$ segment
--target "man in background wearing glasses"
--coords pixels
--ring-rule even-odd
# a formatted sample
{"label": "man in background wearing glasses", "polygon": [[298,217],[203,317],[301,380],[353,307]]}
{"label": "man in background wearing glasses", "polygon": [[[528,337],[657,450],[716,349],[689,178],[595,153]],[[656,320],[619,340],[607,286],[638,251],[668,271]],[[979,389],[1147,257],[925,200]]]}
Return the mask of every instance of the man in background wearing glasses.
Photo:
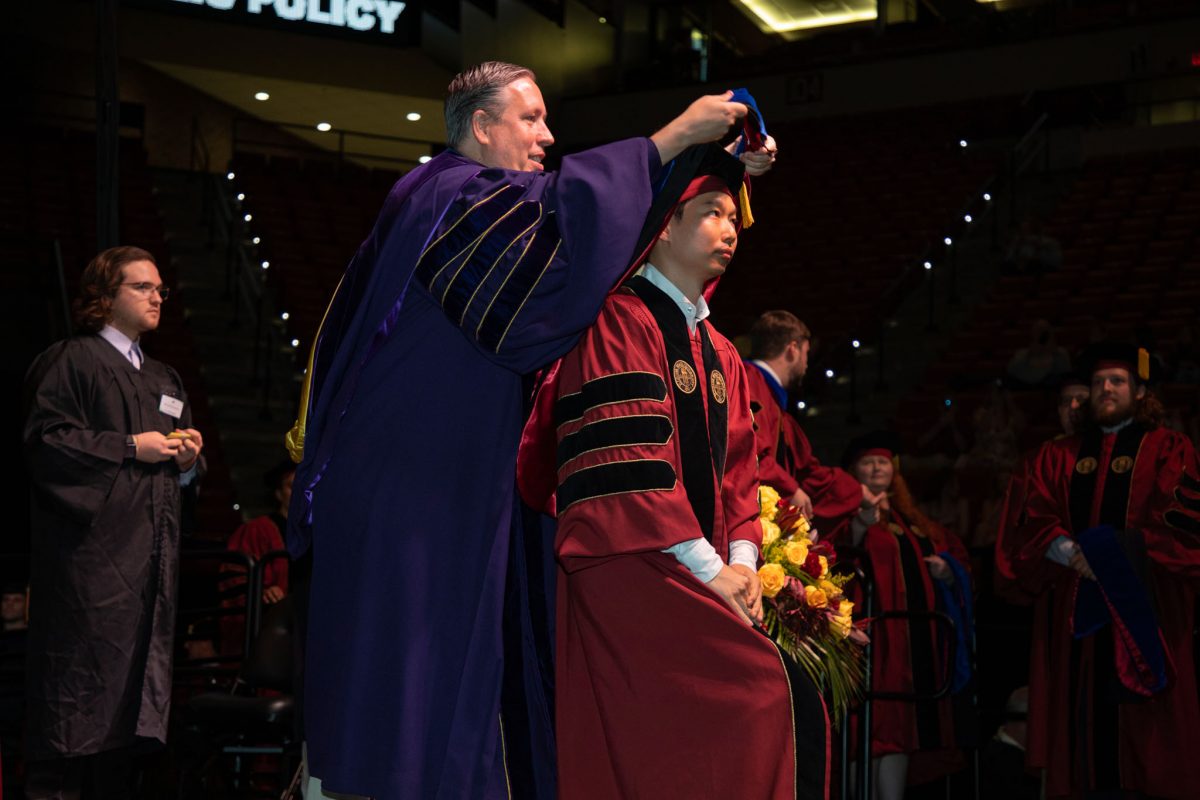
{"label": "man in background wearing glasses", "polygon": [[26,378],[24,444],[33,493],[26,753],[28,761],[26,791],[29,798],[108,797],[129,797],[132,793],[134,755],[165,740],[171,688],[171,662],[180,535],[180,487],[192,482],[201,468],[202,435],[191,426],[191,410],[177,371],[141,352],[141,336],[157,328],[166,295],[152,254],[135,247],[116,247],[98,254],[84,270],[73,310],[79,333],[50,347],[35,360]]}

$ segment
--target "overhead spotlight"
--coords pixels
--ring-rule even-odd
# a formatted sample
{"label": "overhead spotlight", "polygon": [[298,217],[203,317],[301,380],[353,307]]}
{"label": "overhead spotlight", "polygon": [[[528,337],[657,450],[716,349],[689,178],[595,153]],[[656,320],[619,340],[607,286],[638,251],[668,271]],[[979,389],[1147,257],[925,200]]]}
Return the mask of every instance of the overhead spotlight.
{"label": "overhead spotlight", "polygon": [[227,173],[227,179],[231,181],[235,179],[235,177],[236,177],[234,172],[231,171]]}
{"label": "overhead spotlight", "polygon": [[232,506],[232,507],[234,511],[240,511],[240,504],[236,503],[235,502]]}
{"label": "overhead spotlight", "polygon": [[601,24],[605,24],[608,22],[607,21],[606,17],[601,16],[600,18],[599,16],[599,23]]}
{"label": "overhead spotlight", "polygon": [[833,378],[835,374],[833,369],[827,369],[825,372],[826,377],[829,378]]}
{"label": "overhead spotlight", "polygon": [[290,318],[289,312],[283,311],[280,316],[282,320],[286,321]]}
{"label": "overhead spotlight", "polygon": [[406,119],[411,122],[415,122],[421,120],[421,114],[417,112],[410,112],[406,115]]}
{"label": "overhead spotlight", "polygon": [[968,144],[967,140],[963,139],[962,138],[959,142],[960,149],[961,148],[965,148],[969,145]]}
{"label": "overhead spotlight", "polygon": [[265,270],[269,269],[270,265],[270,261],[265,260],[261,262],[261,267],[264,271]]}
{"label": "overhead spotlight", "polygon": [[327,132],[332,129],[332,125],[327,122],[320,122],[316,124],[316,129],[321,132]]}
{"label": "overhead spotlight", "polygon": [[953,242],[952,241],[951,237],[948,236],[944,238],[944,244],[947,246],[951,246]]}
{"label": "overhead spotlight", "polygon": [[989,202],[993,199],[992,198],[991,194],[986,192],[983,194],[983,198],[985,202]]}
{"label": "overhead spotlight", "polygon": [[861,344],[860,340],[856,339],[852,340],[852,347],[856,349],[860,348]]}
{"label": "overhead spotlight", "polygon": [[258,236],[256,236],[252,238],[252,242],[253,244],[257,245],[261,243],[261,238]]}
{"label": "overhead spotlight", "polygon": [[264,91],[256,92],[254,96],[257,101],[266,101],[270,99],[270,94]]}
{"label": "overhead spotlight", "polygon": [[801,401],[797,402],[797,408],[798,410],[802,410],[806,409],[807,406],[805,401]]}
{"label": "overhead spotlight", "polygon": [[291,341],[291,346],[294,348],[299,346],[300,342],[298,338],[293,338]]}
{"label": "overhead spotlight", "polygon": [[253,220],[252,214],[248,213],[244,215],[244,220],[245,222],[249,222]]}
{"label": "overhead spotlight", "polygon": [[238,201],[244,201],[245,199],[245,194],[243,193],[238,193],[236,197]]}
{"label": "overhead spotlight", "polygon": [[427,163],[432,160],[432,156],[428,155],[423,155],[418,158],[419,163],[423,164]]}
{"label": "overhead spotlight", "polygon": [[931,270],[933,265],[930,261],[925,261],[923,264],[924,269],[927,270]]}
{"label": "overhead spotlight", "polygon": [[970,223],[973,222],[973,218],[971,214],[967,214],[963,216],[966,223]]}

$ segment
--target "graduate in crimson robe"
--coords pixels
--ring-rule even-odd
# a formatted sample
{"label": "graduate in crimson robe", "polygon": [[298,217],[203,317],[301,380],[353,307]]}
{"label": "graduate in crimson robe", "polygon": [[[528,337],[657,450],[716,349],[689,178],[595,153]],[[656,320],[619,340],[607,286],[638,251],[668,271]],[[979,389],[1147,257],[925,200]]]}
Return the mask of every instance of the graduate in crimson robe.
{"label": "graduate in crimson robe", "polygon": [[1044,444],[1030,470],[1024,524],[998,544],[1015,578],[1036,595],[1030,682],[1030,734],[1026,765],[1045,771],[1047,797],[1080,797],[1125,793],[1164,798],[1200,797],[1200,761],[1195,756],[1200,735],[1193,633],[1197,580],[1200,576],[1200,469],[1192,444],[1181,434],[1161,427],[1162,408],[1146,386],[1151,377],[1149,356],[1132,346],[1099,345],[1090,352],[1091,396],[1081,433]]}
{"label": "graduate in crimson robe", "polygon": [[293,449],[302,448],[289,517],[289,547],[297,557],[312,547],[313,565],[306,649],[305,710],[310,771],[327,791],[400,799],[551,797],[554,790],[546,621],[538,618],[536,577],[527,578],[524,547],[536,562],[538,539],[509,536],[518,523],[514,471],[526,397],[522,377],[569,351],[632,259],[662,155],[671,158],[687,145],[719,138],[746,109],[727,94],[704,97],[651,138],[632,139],[567,156],[557,172],[543,171],[541,160],[551,138],[540,93],[529,71],[490,61],[455,78],[447,104],[448,132],[454,146],[407,174],[390,192],[373,230],[350,263],[322,326],[308,372],[312,387],[300,406],[308,416],[292,435]]}
{"label": "graduate in crimson robe", "polygon": [[665,192],[650,218],[666,220],[644,264],[605,304],[597,321],[542,386],[522,444],[518,478],[527,500],[556,513],[559,574],[556,702],[560,796],[593,800],[673,797],[824,798],[828,791],[828,721],[821,698],[811,683],[752,621],[761,620],[761,588],[755,571],[761,542],[754,440],[745,372],[734,347],[707,322],[708,306],[702,288],[723,273],[736,247],[739,213],[734,193],[741,183],[741,166],[716,148],[681,194]]}
{"label": "graduate in crimson robe", "polygon": [[[950,664],[953,692],[961,689],[970,681],[971,595],[968,555],[959,538],[924,515],[917,507],[899,470],[898,438],[882,430],[859,437],[848,446],[844,463],[872,493],[884,496],[879,505],[868,505],[832,534],[839,544],[850,544],[865,551],[875,589],[875,612],[947,613],[955,623],[955,661]],[[958,766],[952,695],[936,700],[872,700],[871,752],[877,798],[902,798],[906,784],[929,781]],[[930,696],[947,681],[948,631],[932,620],[890,618],[872,623],[872,691]],[[861,597],[855,595],[856,609],[864,609]]]}
{"label": "graduate in crimson robe", "polygon": [[874,496],[853,476],[841,469],[822,465],[815,455],[802,427],[787,410],[788,388],[800,384],[807,370],[812,334],[804,323],[788,311],[769,311],[762,314],[751,329],[751,359],[746,362],[748,386],[754,415],[761,482],[771,486],[809,518],[819,530],[831,530],[845,521],[865,503],[877,504],[880,498]]}

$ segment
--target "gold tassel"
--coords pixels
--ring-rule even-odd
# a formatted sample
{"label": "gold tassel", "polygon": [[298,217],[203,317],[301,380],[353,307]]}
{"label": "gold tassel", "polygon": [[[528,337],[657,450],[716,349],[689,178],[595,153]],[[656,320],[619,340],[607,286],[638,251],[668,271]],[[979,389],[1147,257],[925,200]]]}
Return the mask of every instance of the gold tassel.
{"label": "gold tassel", "polygon": [[749,192],[744,181],[739,189],[739,194],[738,198],[740,215],[742,224],[742,229],[749,229],[754,223],[754,218],[751,210]]}
{"label": "gold tassel", "polygon": [[1144,382],[1149,380],[1150,372],[1150,357],[1148,351],[1144,348],[1138,348],[1138,363],[1137,365],[1138,377]]}
{"label": "gold tassel", "polygon": [[310,347],[304,379],[302,385],[298,418],[285,436],[284,443],[290,457],[294,463],[300,463],[303,459],[307,417],[309,406],[311,389],[317,345],[326,320],[343,282],[340,280],[324,313]]}

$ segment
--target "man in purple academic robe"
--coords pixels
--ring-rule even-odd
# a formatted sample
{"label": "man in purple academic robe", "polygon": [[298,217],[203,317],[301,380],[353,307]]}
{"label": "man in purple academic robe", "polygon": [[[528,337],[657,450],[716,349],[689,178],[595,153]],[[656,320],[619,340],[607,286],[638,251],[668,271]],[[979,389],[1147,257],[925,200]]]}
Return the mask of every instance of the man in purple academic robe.
{"label": "man in purple academic robe", "polygon": [[[292,432],[303,448],[290,514],[289,546],[295,556],[313,547],[313,572],[307,636],[305,712],[310,770],[326,791],[387,799],[550,797],[553,790],[551,712],[541,694],[549,680],[534,650],[531,619],[501,621],[508,594],[525,590],[505,578],[522,540],[509,535],[518,516],[513,473],[524,413],[523,377],[570,350],[632,258],[660,166],[690,145],[720,138],[747,109],[725,95],[703,96],[653,137],[627,140],[566,157],[557,173],[543,172],[543,152],[552,142],[540,93],[530,70],[490,61],[455,77],[446,104],[449,149],[404,177],[390,192],[373,231],[351,261],[316,342],[304,428]],[[519,742],[502,699],[502,683],[521,697]],[[765,171],[774,155],[767,152],[744,155],[749,170]]]}

